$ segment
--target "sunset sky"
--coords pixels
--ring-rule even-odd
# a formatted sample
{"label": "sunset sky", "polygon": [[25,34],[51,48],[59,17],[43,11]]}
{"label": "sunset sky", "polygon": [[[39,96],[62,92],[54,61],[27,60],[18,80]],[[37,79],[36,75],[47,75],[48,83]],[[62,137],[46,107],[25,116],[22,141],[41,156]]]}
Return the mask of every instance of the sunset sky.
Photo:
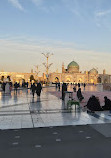
{"label": "sunset sky", "polygon": [[0,0],[0,70],[8,71],[29,72],[32,68],[35,69],[33,65],[39,65],[39,70],[44,73],[45,69],[42,63],[46,61],[44,57],[41,53],[45,53],[49,52],[55,54],[50,58],[49,62],[53,64],[49,72],[54,72],[57,68],[61,73],[61,66],[63,61],[66,67],[73,60],[77,62],[80,66],[81,71],[89,70],[94,67],[98,69],[100,74],[105,67],[107,73],[111,74],[111,0]]}

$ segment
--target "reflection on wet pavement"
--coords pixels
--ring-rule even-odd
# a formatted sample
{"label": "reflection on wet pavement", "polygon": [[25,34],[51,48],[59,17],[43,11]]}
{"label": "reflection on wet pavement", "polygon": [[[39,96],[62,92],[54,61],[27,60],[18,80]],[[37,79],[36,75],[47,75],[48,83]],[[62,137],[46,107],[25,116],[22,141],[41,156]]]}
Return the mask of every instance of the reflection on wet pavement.
{"label": "reflection on wet pavement", "polygon": [[[90,115],[85,111],[82,110],[82,108],[75,111],[75,108],[73,108],[72,112],[65,110],[65,106],[61,99],[53,94],[53,96],[50,92],[58,93],[55,91],[55,87],[50,87],[48,88],[43,88],[43,90],[40,98],[35,95],[35,98],[33,98],[31,93],[30,90],[26,90],[26,89],[22,90],[18,90],[17,94],[15,94],[13,90],[10,95],[6,95],[2,92],[0,92],[0,129],[4,129],[25,128],[31,128],[38,127],[55,126],[74,125],[93,124],[109,122],[111,121],[111,117],[108,117],[108,113],[104,113],[104,115],[101,115],[101,113],[97,113],[98,117],[100,114],[103,118],[107,117],[108,119],[99,119],[96,117]],[[103,92],[101,84],[97,86],[87,86],[85,90],[82,88],[84,94],[90,94],[90,96],[92,92],[97,94],[101,96],[101,94],[106,94],[110,95],[110,92]],[[73,85],[71,88],[71,86],[67,89],[72,90],[73,90]]]}

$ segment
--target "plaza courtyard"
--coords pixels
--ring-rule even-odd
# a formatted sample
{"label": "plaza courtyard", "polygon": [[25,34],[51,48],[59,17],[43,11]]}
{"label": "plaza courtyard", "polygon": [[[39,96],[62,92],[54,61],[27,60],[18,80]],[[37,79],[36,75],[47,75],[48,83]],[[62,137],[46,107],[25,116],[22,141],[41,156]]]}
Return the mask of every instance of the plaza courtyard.
{"label": "plaza courtyard", "polygon": [[[85,99],[80,103],[81,108],[76,107],[76,111],[74,105],[71,111],[70,111],[65,108],[65,103],[61,99],[61,93],[53,87],[44,87],[40,99],[36,96],[33,98],[30,90],[24,89],[18,90],[17,94],[12,91],[10,95],[6,95],[1,90],[0,95],[0,151],[1,157],[10,157],[14,158],[23,157],[34,157],[32,158],[38,157],[42,158],[43,157],[65,157],[74,158],[72,157],[81,158],[92,158],[96,157],[107,158],[111,158],[110,148],[111,144],[111,115],[109,111],[96,112],[92,114],[87,113],[87,109],[84,108],[90,96],[93,95],[99,97],[101,105],[104,105],[104,95],[111,99],[111,91],[103,91],[102,85],[91,86],[86,86],[85,91],[82,86],[82,93]],[[74,86],[69,86],[67,91],[72,91]],[[76,97],[76,93],[73,93],[73,98],[77,99]]]}
{"label": "plaza courtyard", "polygon": [[[17,94],[13,92],[12,90],[11,95],[7,95],[2,92],[0,94],[0,129],[13,129],[30,128],[43,127],[56,126],[77,125],[95,124],[110,123],[111,121],[111,115],[108,111],[96,112],[94,117],[86,112],[88,111],[82,106],[86,105],[88,100],[91,95],[96,95],[100,100],[101,105],[104,105],[104,96],[106,96],[111,99],[111,92],[109,91],[103,91],[102,87],[103,86],[100,85],[96,86],[87,86],[85,90],[85,92],[82,88],[82,93],[85,99],[80,103],[81,109],[77,108],[76,111],[74,106],[71,108],[73,108],[71,112],[68,110],[66,110],[66,103],[60,99],[61,97],[61,92],[57,91],[56,91],[55,87],[47,87],[49,88],[44,87],[40,98],[35,95],[34,99],[31,94],[30,90],[25,89],[21,90],[18,90]],[[73,86],[69,86],[68,91],[72,91],[73,90]],[[76,97],[76,93],[73,93],[73,98],[77,99]]]}

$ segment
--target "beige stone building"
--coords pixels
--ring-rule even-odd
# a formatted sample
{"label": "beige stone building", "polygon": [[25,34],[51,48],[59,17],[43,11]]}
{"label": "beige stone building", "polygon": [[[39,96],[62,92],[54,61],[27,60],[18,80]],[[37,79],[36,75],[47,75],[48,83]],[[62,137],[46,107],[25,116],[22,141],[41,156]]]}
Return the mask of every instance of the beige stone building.
{"label": "beige stone building", "polygon": [[32,75],[36,81],[37,80],[41,81],[45,80],[44,74],[42,77],[38,77],[36,73],[33,73],[33,70],[31,73],[27,73],[13,72],[0,72],[0,81],[4,81],[2,80],[6,81],[8,76],[10,76],[11,81],[14,83],[14,82],[18,82],[18,83],[22,84],[23,81],[28,82],[30,82],[30,76]]}
{"label": "beige stone building", "polygon": [[[51,73],[49,74],[49,78],[50,82],[59,82],[74,83],[93,83],[91,84],[103,83],[105,80],[104,81],[103,76],[106,74],[103,74],[99,75],[97,70],[94,68],[89,71],[85,71],[84,73],[81,72],[78,64],[74,61],[72,61],[67,67],[67,69],[64,68],[64,64],[62,64],[62,73]],[[108,79],[109,76],[106,77],[107,79],[106,81],[109,82],[111,81],[109,80]]]}
{"label": "beige stone building", "polygon": [[[84,73],[81,72],[80,69],[79,65],[74,61],[73,61],[67,66],[66,70],[63,63],[62,66],[62,73],[54,72],[49,74],[49,81],[54,83],[57,82],[75,83],[90,83],[94,84],[101,83],[111,83],[111,75],[106,74],[105,70],[103,70],[103,74],[98,74],[98,71],[94,68],[89,71],[84,71]],[[43,76],[40,77],[39,78],[35,72],[34,74],[32,70],[30,73],[26,73],[12,72],[0,72],[0,79],[2,82],[2,78],[3,76],[5,81],[7,79],[7,75],[8,77],[9,75],[12,82],[17,82],[22,83],[24,79],[25,82],[30,82],[30,77],[32,74],[35,80],[43,81],[47,81],[45,72],[44,74],[43,72]]]}
{"label": "beige stone building", "polygon": [[3,76],[4,78],[4,82],[7,78],[7,76],[10,76],[11,81],[14,82],[22,82],[24,79],[27,83],[30,79],[30,77],[32,74],[35,78],[35,73],[26,73],[12,72],[0,72],[0,77],[1,81]]}

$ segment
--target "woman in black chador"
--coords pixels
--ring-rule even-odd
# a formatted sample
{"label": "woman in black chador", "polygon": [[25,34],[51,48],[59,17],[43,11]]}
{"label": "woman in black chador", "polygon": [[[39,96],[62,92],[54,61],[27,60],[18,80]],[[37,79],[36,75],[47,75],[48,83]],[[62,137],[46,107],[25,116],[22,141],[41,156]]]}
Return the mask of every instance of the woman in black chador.
{"label": "woman in black chador", "polygon": [[99,99],[94,96],[90,97],[88,101],[86,107],[87,105],[87,108],[93,112],[94,111],[102,111],[103,110],[101,106],[100,105]]}
{"label": "woman in black chador", "polygon": [[79,88],[77,92],[77,96],[80,102],[81,101],[84,99],[84,98],[81,92],[81,88]]}
{"label": "woman in black chador", "polygon": [[104,99],[105,104],[106,105],[102,106],[103,110],[111,110],[111,100],[109,99],[105,96]]}
{"label": "woman in black chador", "polygon": [[63,83],[62,86],[62,100],[66,99],[65,98],[65,91],[67,91],[67,87],[66,83]]}
{"label": "woman in black chador", "polygon": [[74,86],[73,91],[76,92],[76,86]]}
{"label": "woman in black chador", "polygon": [[34,96],[36,88],[36,87],[34,82],[31,86],[32,94],[34,99]]}
{"label": "woman in black chador", "polygon": [[18,86],[17,82],[15,82],[14,87],[14,93],[16,90],[16,95],[17,93]]}
{"label": "woman in black chador", "polygon": [[5,93],[5,88],[6,84],[4,81],[2,84],[2,88]]}
{"label": "woman in black chador", "polygon": [[42,87],[40,81],[37,85],[36,92],[37,96],[40,96],[41,94]]}

